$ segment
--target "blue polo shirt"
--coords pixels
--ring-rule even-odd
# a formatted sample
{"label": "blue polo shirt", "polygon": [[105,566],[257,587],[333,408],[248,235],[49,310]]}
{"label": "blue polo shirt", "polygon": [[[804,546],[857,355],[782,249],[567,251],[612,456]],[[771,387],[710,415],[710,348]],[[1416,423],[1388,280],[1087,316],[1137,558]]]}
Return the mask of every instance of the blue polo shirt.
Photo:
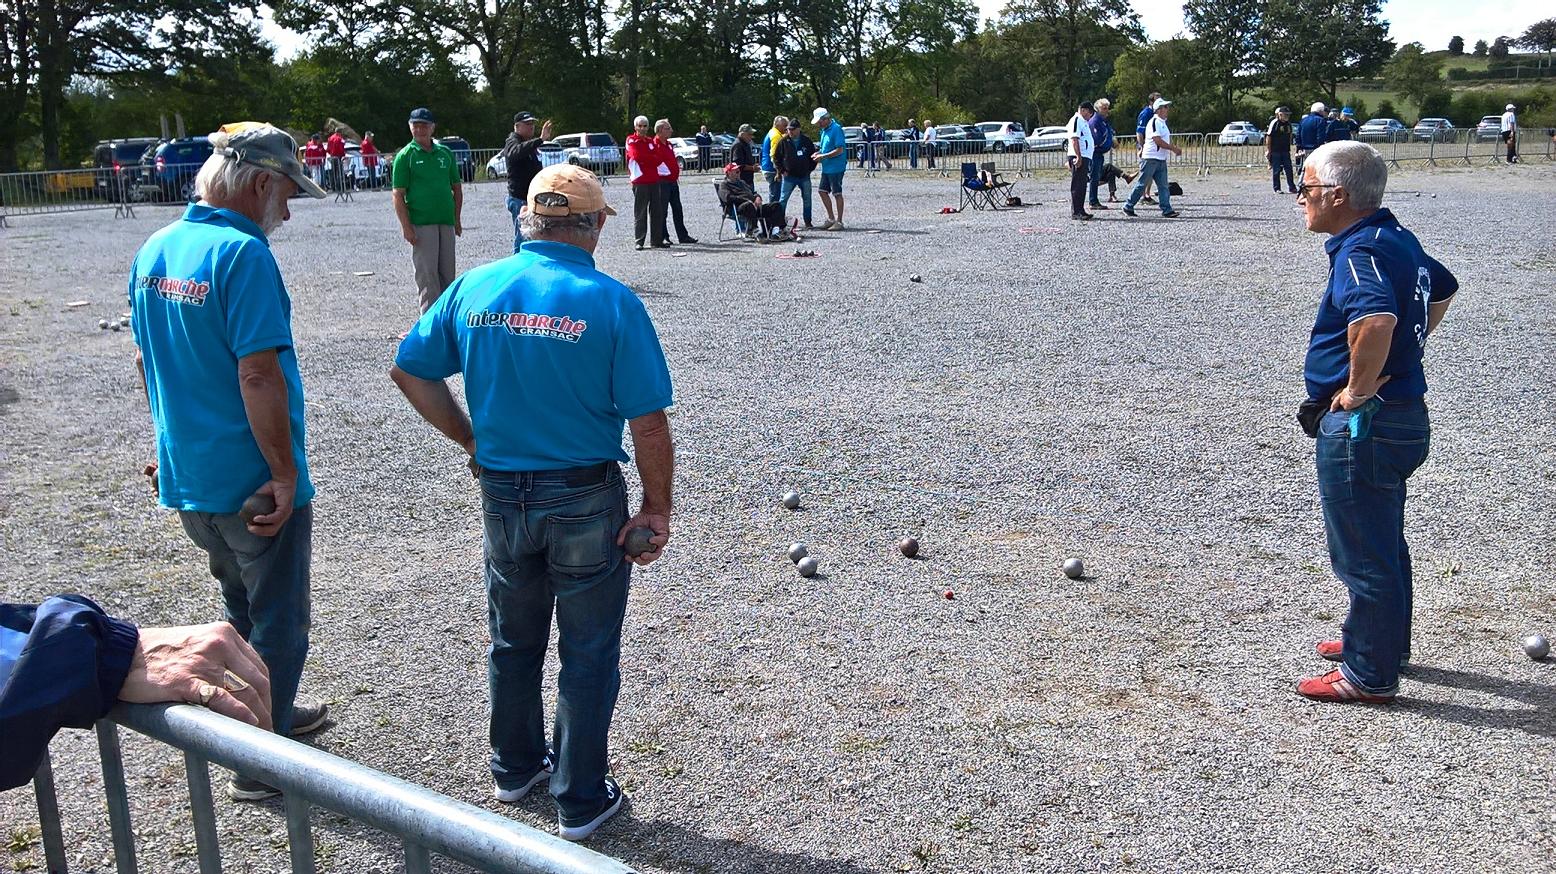
{"label": "blue polo shirt", "polygon": [[1326,141],[1329,121],[1326,116],[1310,112],[1301,119],[1297,126],[1297,132],[1296,139],[1298,148],[1307,151],[1316,149]]}
{"label": "blue polo shirt", "polygon": [[843,150],[832,157],[824,158],[820,163],[820,171],[825,174],[838,174],[846,172],[848,165],[848,158],[844,128],[833,118],[830,124],[821,130],[819,135],[820,141],[817,147],[818,154],[824,154],[839,148]]}
{"label": "blue polo shirt", "polygon": [[401,342],[395,364],[410,376],[437,381],[461,372],[476,440],[476,461],[484,468],[501,471],[537,471],[581,467],[609,460],[627,461],[621,442],[625,421],[660,410],[673,404],[671,378],[656,332],[642,302],[626,286],[596,269],[592,255],[579,247],[552,241],[525,241],[519,254],[478,267],[458,277]]}
{"label": "blue polo shirt", "polygon": [[760,163],[761,170],[764,172],[775,172],[772,153],[773,149],[773,132],[771,129],[764,137],[761,144]]}
{"label": "blue polo shirt", "polygon": [[1422,360],[1430,304],[1451,298],[1459,288],[1455,277],[1441,264],[1425,253],[1415,235],[1402,227],[1389,209],[1381,209],[1325,241],[1331,265],[1328,285],[1321,300],[1306,359],[1304,376],[1310,399],[1328,399],[1348,384],[1350,357],[1347,334],[1350,324],[1368,316],[1387,313],[1397,317],[1390,348],[1381,373],[1392,377],[1377,392],[1382,401],[1397,401],[1420,397],[1427,391]]}
{"label": "blue polo shirt", "polygon": [[261,228],[240,213],[196,203],[189,206],[181,219],[154,233],[137,253],[130,276],[129,293],[134,339],[141,352],[157,445],[159,500],[172,509],[218,513],[237,513],[243,501],[270,479],[270,471],[251,432],[237,380],[239,358],[276,349],[287,389],[292,452],[298,475],[294,507],[306,505],[315,496],[305,457],[304,397],[290,327],[291,301]]}
{"label": "blue polo shirt", "polygon": [[1138,113],[1136,131],[1137,136],[1144,135],[1146,130],[1147,125],[1155,113],[1154,108],[1148,104]]}

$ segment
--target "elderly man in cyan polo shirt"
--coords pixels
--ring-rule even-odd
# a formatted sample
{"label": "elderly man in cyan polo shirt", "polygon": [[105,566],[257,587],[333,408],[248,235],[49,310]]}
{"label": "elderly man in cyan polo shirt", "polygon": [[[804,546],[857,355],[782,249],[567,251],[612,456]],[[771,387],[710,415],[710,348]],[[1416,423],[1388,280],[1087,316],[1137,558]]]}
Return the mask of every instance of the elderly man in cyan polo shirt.
{"label": "elderly man in cyan polo shirt", "polygon": [[[629,288],[596,269],[593,256],[610,209],[596,176],[577,166],[557,165],[541,170],[529,188],[521,252],[463,274],[402,342],[391,375],[420,415],[472,457],[480,481],[485,531],[485,581],[489,601],[492,770],[499,802],[517,802],[537,784],[548,781],[559,810],[559,836],[580,841],[622,808],[625,796],[608,771],[608,733],[620,683],[620,646],[631,562],[645,565],[659,557],[670,535],[673,448],[665,409],[673,402],[670,376],[656,333],[642,302]],[[541,687],[553,611],[556,617],[560,667],[553,751],[547,743]],[[637,513],[628,518],[621,441],[624,424],[630,426],[644,499]],[[462,372],[469,416],[458,406],[444,380]],[[629,531],[649,528],[648,540],[627,553]]]}
{"label": "elderly man in cyan polo shirt", "polygon": [[[270,673],[271,712],[276,733],[296,735],[317,729],[327,718],[324,702],[297,693],[309,641],[312,502],[314,494],[305,454],[304,399],[290,323],[291,303],[267,237],[289,219],[288,198],[299,192],[321,199],[326,194],[304,171],[291,136],[271,126],[243,123],[210,135],[213,152],[195,178],[200,201],[187,207],[183,217],[152,235],[136,256],[128,283],[138,361],[155,430],[156,461],[145,469],[162,505],[177,511],[188,538],[207,553],[210,571],[220,584],[227,619],[259,654]],[[258,800],[278,793],[255,779],[235,775],[226,789],[233,800]],[[253,501],[269,500],[270,509],[248,519],[240,511]]]}

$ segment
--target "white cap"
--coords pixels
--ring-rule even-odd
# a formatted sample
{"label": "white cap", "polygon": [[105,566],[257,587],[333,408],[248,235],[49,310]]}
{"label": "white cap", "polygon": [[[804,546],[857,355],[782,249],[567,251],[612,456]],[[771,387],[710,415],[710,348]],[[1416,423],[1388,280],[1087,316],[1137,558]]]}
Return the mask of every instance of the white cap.
{"label": "white cap", "polygon": [[821,119],[829,116],[828,110],[824,107],[819,107],[814,110],[812,120],[812,124],[817,124]]}
{"label": "white cap", "polygon": [[1171,101],[1164,98],[1159,98],[1153,103],[1152,110],[1157,110],[1172,105]]}
{"label": "white cap", "polygon": [[1506,111],[1512,111],[1516,110],[1516,106],[1510,103],[1506,107]]}
{"label": "white cap", "polygon": [[1326,112],[1326,105],[1322,102],[1314,102],[1310,108],[1310,112],[1317,113],[1322,113]]}

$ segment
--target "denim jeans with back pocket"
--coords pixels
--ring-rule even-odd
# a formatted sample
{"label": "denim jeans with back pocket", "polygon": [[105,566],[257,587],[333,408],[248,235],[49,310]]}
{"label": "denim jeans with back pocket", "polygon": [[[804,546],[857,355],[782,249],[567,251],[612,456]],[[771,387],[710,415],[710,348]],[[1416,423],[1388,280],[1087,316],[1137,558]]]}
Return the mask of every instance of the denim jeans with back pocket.
{"label": "denim jeans with back pocket", "polygon": [[541,679],[554,610],[556,618],[560,667],[554,730],[556,769],[549,786],[565,822],[591,818],[603,806],[608,762],[607,738],[620,685],[620,644],[631,569],[615,539],[627,519],[626,492],[619,467],[611,462],[596,482],[577,484],[561,473],[481,473],[486,575],[491,643],[489,658],[491,769],[498,787],[511,790],[531,778],[547,753]]}
{"label": "denim jeans with back pocket", "polygon": [[1344,660],[1341,670],[1348,680],[1370,694],[1391,694],[1397,691],[1400,663],[1409,650],[1413,590],[1411,560],[1404,532],[1406,481],[1429,455],[1430,423],[1423,398],[1378,404],[1370,419],[1345,411],[1330,412],[1320,420],[1316,453],[1317,475],[1329,552],[1334,571],[1349,590],[1350,610],[1342,629]]}

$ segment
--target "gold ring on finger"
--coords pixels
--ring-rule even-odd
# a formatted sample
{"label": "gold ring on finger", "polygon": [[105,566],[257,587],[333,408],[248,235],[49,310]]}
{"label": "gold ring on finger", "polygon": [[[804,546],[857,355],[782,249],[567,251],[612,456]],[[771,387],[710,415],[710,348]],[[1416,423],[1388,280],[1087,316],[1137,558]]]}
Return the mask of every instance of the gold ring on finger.
{"label": "gold ring on finger", "polygon": [[212,699],[221,689],[211,684],[202,683],[198,689],[198,698],[201,705],[208,705]]}
{"label": "gold ring on finger", "polygon": [[251,685],[229,669],[224,671],[224,681],[223,685],[226,690],[234,692],[249,689]]}

